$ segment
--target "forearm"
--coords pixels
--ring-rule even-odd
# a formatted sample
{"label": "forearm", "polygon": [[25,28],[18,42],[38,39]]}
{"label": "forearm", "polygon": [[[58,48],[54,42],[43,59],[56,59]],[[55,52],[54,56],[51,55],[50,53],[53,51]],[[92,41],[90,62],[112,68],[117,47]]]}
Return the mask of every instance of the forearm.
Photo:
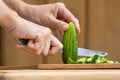
{"label": "forearm", "polygon": [[10,8],[14,10],[22,17],[26,18],[26,15],[30,15],[27,13],[28,7],[27,6],[29,5],[21,0],[3,0]]}
{"label": "forearm", "polygon": [[19,22],[18,16],[19,17],[16,12],[15,12],[8,8],[2,0],[0,0],[0,24],[5,30],[10,31],[13,27],[15,25]]}

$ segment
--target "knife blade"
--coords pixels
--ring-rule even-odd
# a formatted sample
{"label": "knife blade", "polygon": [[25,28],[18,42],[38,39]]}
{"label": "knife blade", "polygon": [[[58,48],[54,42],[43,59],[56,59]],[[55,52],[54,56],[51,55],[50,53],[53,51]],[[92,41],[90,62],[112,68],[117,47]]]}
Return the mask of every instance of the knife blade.
{"label": "knife blade", "polygon": [[107,56],[108,54],[109,53],[100,51],[92,50],[91,50],[83,48],[78,48],[78,56],[83,56],[92,57],[96,55],[103,56]]}
{"label": "knife blade", "polygon": [[[81,56],[92,57],[96,55],[103,56],[107,56],[108,54],[109,53],[100,51],[92,50],[91,50],[83,48],[78,48],[78,56]],[[27,44],[29,40],[27,39],[16,39],[16,42],[19,44],[23,45],[27,45]],[[63,50],[59,51],[62,53],[63,53]]]}

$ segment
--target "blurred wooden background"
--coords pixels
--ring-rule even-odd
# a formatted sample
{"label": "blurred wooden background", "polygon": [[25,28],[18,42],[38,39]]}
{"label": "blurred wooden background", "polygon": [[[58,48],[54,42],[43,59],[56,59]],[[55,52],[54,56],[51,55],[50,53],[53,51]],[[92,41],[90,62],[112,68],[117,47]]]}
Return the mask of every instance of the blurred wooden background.
{"label": "blurred wooden background", "polygon": [[[113,60],[117,60],[120,61],[120,21],[120,0],[23,0],[26,2],[34,4],[42,4],[58,2],[63,2],[72,13],[79,19],[81,26],[81,34],[79,34],[79,47],[83,47],[85,48],[103,51],[105,51],[109,53],[109,58]],[[62,63],[61,54],[57,54],[53,56],[45,57],[41,56],[37,56],[27,53],[23,51],[17,50],[15,47],[15,43],[9,35],[9,34],[2,29],[0,31],[0,65],[33,65],[41,63]]]}

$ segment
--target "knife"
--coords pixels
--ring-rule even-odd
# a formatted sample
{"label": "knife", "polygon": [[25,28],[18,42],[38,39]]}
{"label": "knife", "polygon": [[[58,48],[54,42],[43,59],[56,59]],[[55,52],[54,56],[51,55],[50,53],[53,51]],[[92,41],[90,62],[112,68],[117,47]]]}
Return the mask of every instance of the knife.
{"label": "knife", "polygon": [[[78,48],[78,56],[81,56],[92,57],[96,55],[103,56],[107,56],[108,54],[109,53],[100,51],[92,50],[91,50],[83,48]],[[16,42],[19,44],[23,45],[27,45],[27,44],[29,40],[30,39],[16,39]],[[61,53],[63,53],[63,50],[61,50]]]}
{"label": "knife", "polygon": [[78,56],[83,56],[92,57],[96,55],[103,56],[107,56],[108,54],[109,53],[100,51],[92,50],[91,50],[83,48],[78,48]]}

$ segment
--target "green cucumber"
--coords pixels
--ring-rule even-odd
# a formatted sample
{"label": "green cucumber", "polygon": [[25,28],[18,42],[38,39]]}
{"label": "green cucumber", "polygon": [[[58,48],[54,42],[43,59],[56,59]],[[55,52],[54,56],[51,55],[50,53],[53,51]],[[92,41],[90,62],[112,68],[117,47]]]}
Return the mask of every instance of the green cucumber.
{"label": "green cucumber", "polygon": [[63,63],[68,64],[69,64],[73,63],[77,61],[77,56],[78,42],[78,38],[75,26],[71,21],[69,24],[69,29],[68,30],[64,32],[63,39],[63,52],[62,57]]}

